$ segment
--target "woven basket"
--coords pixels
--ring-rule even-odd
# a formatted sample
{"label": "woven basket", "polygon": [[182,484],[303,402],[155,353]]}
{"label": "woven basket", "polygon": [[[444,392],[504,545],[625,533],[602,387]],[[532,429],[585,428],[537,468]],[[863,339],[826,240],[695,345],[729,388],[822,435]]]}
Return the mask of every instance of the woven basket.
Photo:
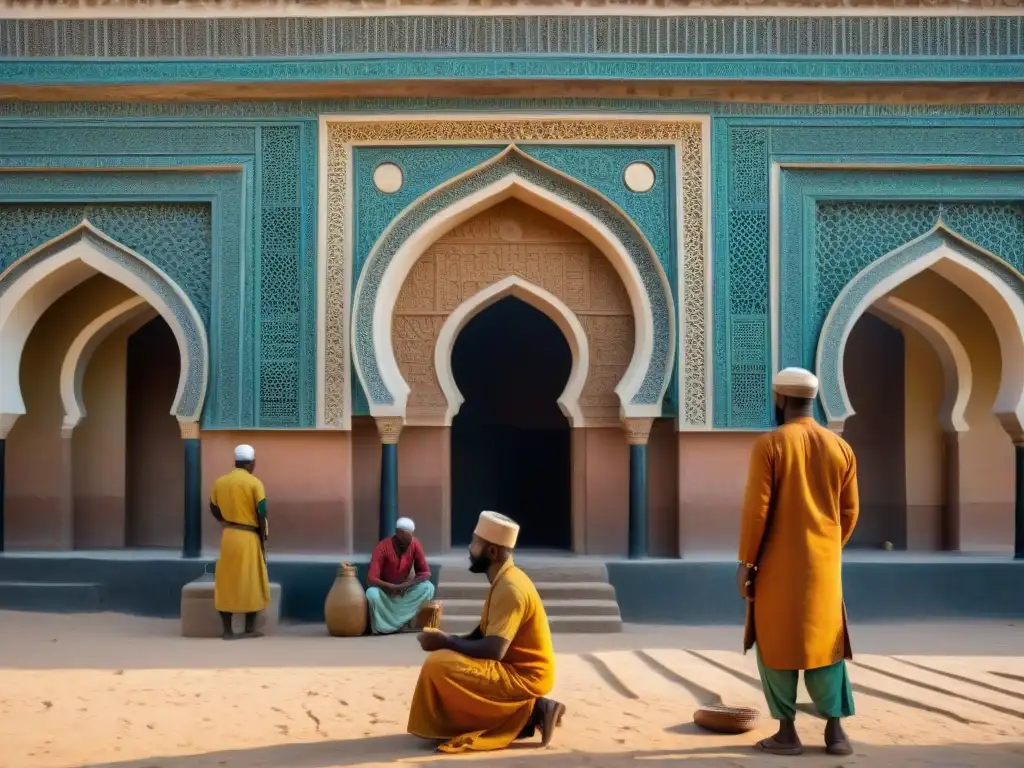
{"label": "woven basket", "polygon": [[439,629],[441,622],[443,611],[441,601],[428,601],[419,609],[415,622],[415,626],[420,629]]}
{"label": "woven basket", "polygon": [[728,734],[738,734],[747,732],[755,728],[760,718],[760,713],[756,709],[745,707],[733,707],[722,705],[704,705],[695,712],[693,717],[694,723],[700,727],[713,732]]}

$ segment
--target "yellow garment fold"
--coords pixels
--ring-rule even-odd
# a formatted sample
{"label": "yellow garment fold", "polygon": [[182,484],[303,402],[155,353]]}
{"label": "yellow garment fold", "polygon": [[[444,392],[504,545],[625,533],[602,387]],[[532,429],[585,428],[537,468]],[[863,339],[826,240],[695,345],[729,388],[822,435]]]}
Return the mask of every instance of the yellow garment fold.
{"label": "yellow garment fold", "polygon": [[548,695],[554,687],[554,654],[546,612],[532,581],[508,559],[495,577],[483,609],[480,627],[485,637],[499,636],[510,642],[502,661],[474,659],[449,649],[432,652],[423,664],[414,694],[408,724],[409,733],[428,739],[447,740],[439,749],[448,752],[497,750],[507,747],[530,721],[536,699]]}
{"label": "yellow garment fold", "polygon": [[[264,610],[270,603],[269,580],[259,534],[226,526],[222,531],[220,551],[215,572],[214,604],[217,611],[231,613],[254,613]],[[211,492],[211,502],[220,510],[225,522],[255,527],[259,526],[258,505],[266,500],[262,482],[243,469],[236,469],[216,480]]]}

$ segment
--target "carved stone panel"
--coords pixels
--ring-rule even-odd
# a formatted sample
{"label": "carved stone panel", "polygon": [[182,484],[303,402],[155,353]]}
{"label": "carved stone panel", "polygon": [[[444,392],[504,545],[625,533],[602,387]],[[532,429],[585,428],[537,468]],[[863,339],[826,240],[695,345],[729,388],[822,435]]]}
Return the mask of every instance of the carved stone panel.
{"label": "carved stone panel", "polygon": [[619,424],[618,399],[614,391],[632,359],[634,344],[634,320],[628,294],[613,266],[598,249],[575,230],[517,200],[508,200],[483,212],[442,236],[428,249],[412,269],[400,291],[393,318],[392,340],[399,369],[411,389],[407,405],[407,419],[422,423],[442,420],[447,405],[433,364],[435,342],[446,319],[463,301],[498,281],[514,275],[541,287],[561,299],[579,318],[587,336],[591,367],[579,402],[588,426]]}

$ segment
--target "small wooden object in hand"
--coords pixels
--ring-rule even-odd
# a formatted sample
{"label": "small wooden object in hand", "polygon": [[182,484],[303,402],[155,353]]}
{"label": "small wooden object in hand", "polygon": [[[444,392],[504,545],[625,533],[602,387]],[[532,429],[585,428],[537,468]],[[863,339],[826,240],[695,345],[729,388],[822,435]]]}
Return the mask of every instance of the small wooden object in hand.
{"label": "small wooden object in hand", "polygon": [[440,601],[429,601],[420,608],[415,621],[415,626],[421,630],[430,629],[439,629],[442,617],[442,605]]}

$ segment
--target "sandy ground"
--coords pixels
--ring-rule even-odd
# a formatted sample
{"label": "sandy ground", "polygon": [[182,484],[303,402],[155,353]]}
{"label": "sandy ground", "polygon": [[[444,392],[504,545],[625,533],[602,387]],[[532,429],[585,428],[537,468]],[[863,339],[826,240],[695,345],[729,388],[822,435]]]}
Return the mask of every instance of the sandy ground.
{"label": "sandy ground", "polygon": [[421,653],[413,637],[331,639],[317,627],[285,627],[279,635],[241,644],[179,638],[176,623],[110,615],[67,616],[0,612],[0,766],[7,768],[202,768],[213,767],[338,768],[470,762],[488,768],[595,768],[794,766],[848,767],[959,766],[1024,766],[1024,627],[1004,622],[853,627],[857,660],[851,668],[859,712],[847,726],[857,751],[849,758],[827,757],[821,746],[821,722],[802,713],[797,721],[808,749],[803,757],[775,758],[755,752],[750,744],[772,730],[770,721],[753,734],[735,737],[701,733],[690,720],[698,703],[719,698],[730,704],[764,707],[753,659],[738,654],[739,628],[628,627],[620,636],[555,636],[559,663],[556,696],[567,703],[570,713],[549,750],[526,743],[496,755],[442,756],[403,732]]}

